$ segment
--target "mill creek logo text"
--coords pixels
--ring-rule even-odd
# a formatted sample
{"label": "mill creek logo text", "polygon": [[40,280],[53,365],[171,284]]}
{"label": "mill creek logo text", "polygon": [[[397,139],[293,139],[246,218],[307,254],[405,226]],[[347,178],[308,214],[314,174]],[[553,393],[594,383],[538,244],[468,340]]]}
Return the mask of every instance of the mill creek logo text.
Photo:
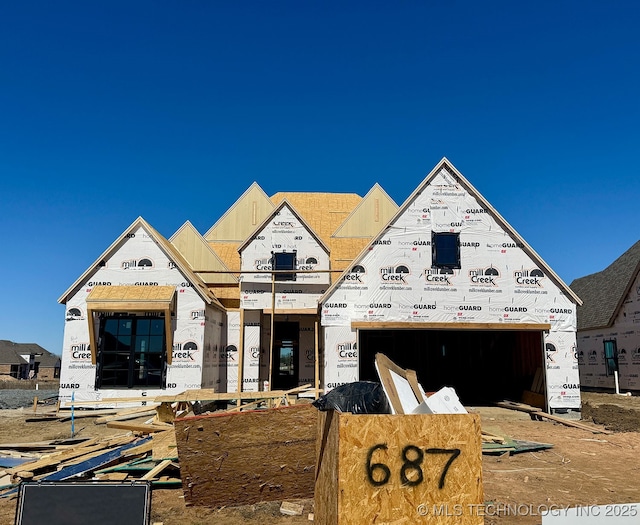
{"label": "mill creek logo text", "polygon": [[517,285],[521,286],[538,287],[542,287],[541,279],[545,277],[544,273],[538,268],[534,268],[532,269],[525,269],[519,270],[514,272],[514,278]]}
{"label": "mill creek logo text", "polygon": [[364,267],[361,265],[355,265],[351,270],[351,271],[342,278],[342,282],[354,282],[361,283],[363,282],[363,278],[366,272]]}
{"label": "mill creek logo text", "polygon": [[76,360],[91,361],[91,351],[89,343],[80,343],[71,345],[71,355],[72,359]]}
{"label": "mill creek logo text", "polygon": [[173,345],[172,358],[177,360],[188,361],[195,361],[194,353],[198,351],[198,347],[196,343],[191,341],[183,343],[176,343]]}
{"label": "mill creek logo text", "polygon": [[137,259],[139,260],[134,259],[122,261],[120,265],[122,269],[142,269],[153,268],[153,262],[148,258]]}
{"label": "mill creek logo text", "polygon": [[381,280],[385,282],[397,282],[406,283],[405,276],[410,273],[408,267],[404,265],[399,265],[395,267],[391,266],[379,268],[379,275]]}
{"label": "mill creek logo text", "polygon": [[340,359],[353,360],[357,360],[358,356],[357,351],[357,342],[346,342],[344,343],[338,343],[336,346],[336,351]]}
{"label": "mill creek logo text", "polygon": [[429,268],[424,270],[424,275],[426,283],[432,285],[445,285],[450,286],[453,284],[450,280],[455,274],[453,270],[446,268]]}
{"label": "mill creek logo text", "polygon": [[495,279],[499,277],[500,275],[499,271],[492,266],[488,268],[469,269],[469,278],[471,282],[475,285],[486,286],[497,286]]}

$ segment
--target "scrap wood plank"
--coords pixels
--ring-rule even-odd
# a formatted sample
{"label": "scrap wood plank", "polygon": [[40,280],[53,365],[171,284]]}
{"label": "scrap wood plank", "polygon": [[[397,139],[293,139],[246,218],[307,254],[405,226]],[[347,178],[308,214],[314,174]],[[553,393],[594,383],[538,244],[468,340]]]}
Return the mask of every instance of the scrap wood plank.
{"label": "scrap wood plank", "polygon": [[481,438],[483,443],[505,443],[506,439],[502,436],[496,435],[482,429],[481,434]]}
{"label": "scrap wood plank", "polygon": [[139,432],[145,434],[149,434],[157,432],[166,431],[167,427],[163,425],[163,426],[152,424],[132,423],[116,421],[106,423],[107,428],[112,428],[128,430],[134,432]]}
{"label": "scrap wood plank", "polygon": [[117,409],[80,409],[71,411],[71,410],[64,409],[60,411],[59,410],[58,415],[59,421],[63,422],[68,421],[72,419],[77,419],[93,417],[99,417],[113,414],[117,413]]}
{"label": "scrap wood plank", "polygon": [[172,460],[166,459],[159,463],[139,479],[146,480],[150,480],[154,478],[161,472],[173,463]]}
{"label": "scrap wood plank", "polygon": [[523,412],[530,413],[538,412],[542,412],[542,409],[538,407],[534,407],[530,405],[525,404],[511,401],[505,401],[497,402],[496,405],[501,407]]}
{"label": "scrap wood plank", "polygon": [[165,459],[174,459],[178,458],[178,453],[177,448],[175,430],[169,430],[161,433],[156,433],[152,435],[152,458],[157,461]]}
{"label": "scrap wood plank", "polygon": [[90,459],[84,462],[62,469],[43,478],[43,480],[58,481],[80,476],[96,469],[118,461],[121,457],[123,451],[139,445],[143,442],[152,438],[144,437],[132,442],[110,450],[102,455]]}
{"label": "scrap wood plank", "polygon": [[606,429],[597,428],[587,424],[576,421],[566,419],[556,415],[544,413],[536,413],[535,416],[540,417],[554,421],[569,426],[589,431],[593,433],[611,434],[614,432]]}
{"label": "scrap wood plank", "polygon": [[113,404],[115,405],[123,403],[142,403],[141,407],[146,405],[154,400],[147,397],[121,397],[119,398],[104,398],[99,400],[89,401],[81,401],[67,402],[68,404],[65,408],[73,406],[77,407],[80,406],[86,406],[106,404]]}
{"label": "scrap wood plank", "polygon": [[57,465],[63,461],[74,458],[95,450],[100,450],[104,448],[103,446],[97,443],[98,439],[93,439],[90,443],[77,447],[63,451],[58,451],[38,459],[7,470],[8,473],[12,474],[16,474],[20,471],[27,470],[34,472],[52,466]]}
{"label": "scrap wood plank", "polygon": [[88,440],[88,438],[79,438],[77,439],[73,438],[68,440],[55,440],[34,442],[16,443],[6,443],[0,444],[0,449],[9,449],[17,451],[37,451],[56,450],[62,448],[67,448]]}
{"label": "scrap wood plank", "polygon": [[281,390],[250,392],[234,392],[224,393],[216,392],[212,389],[200,389],[188,390],[182,393],[172,396],[165,395],[154,398],[154,402],[183,402],[206,401],[230,401],[240,399],[248,400],[281,398],[287,395],[292,395],[306,390],[310,388],[311,384],[305,384],[289,390]]}
{"label": "scrap wood plank", "polygon": [[109,415],[97,418],[94,422],[96,424],[105,424],[111,421],[120,421],[150,416],[155,414],[157,408],[145,406],[146,407],[139,407],[118,411],[114,414]]}
{"label": "scrap wood plank", "polygon": [[[128,458],[142,455],[147,453],[152,450],[152,440],[145,442],[139,446],[128,449],[122,453],[123,458]],[[152,437],[156,434],[151,434]]]}
{"label": "scrap wood plank", "polygon": [[590,425],[567,419],[553,414],[549,414],[543,411],[539,408],[524,404],[508,401],[497,402],[496,404],[501,407],[524,412],[529,413],[532,419],[539,418],[549,419],[549,420],[563,424],[563,425],[577,428],[595,433],[611,434],[612,431],[591,426]]}

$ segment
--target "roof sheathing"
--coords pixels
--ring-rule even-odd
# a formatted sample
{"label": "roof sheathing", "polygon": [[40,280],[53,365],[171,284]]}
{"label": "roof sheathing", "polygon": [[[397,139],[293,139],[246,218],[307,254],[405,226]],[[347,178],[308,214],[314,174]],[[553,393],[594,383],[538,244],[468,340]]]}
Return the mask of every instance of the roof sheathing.
{"label": "roof sheathing", "polygon": [[328,245],[330,237],[361,202],[363,198],[353,193],[322,193],[278,192],[270,198],[276,205],[285,200],[298,211],[310,228],[323,240],[323,244]]}
{"label": "roof sheathing", "polygon": [[571,283],[571,287],[584,301],[582,306],[578,308],[577,313],[578,330],[598,329],[612,326],[617,315],[640,271],[640,240],[602,271],[576,279]]}

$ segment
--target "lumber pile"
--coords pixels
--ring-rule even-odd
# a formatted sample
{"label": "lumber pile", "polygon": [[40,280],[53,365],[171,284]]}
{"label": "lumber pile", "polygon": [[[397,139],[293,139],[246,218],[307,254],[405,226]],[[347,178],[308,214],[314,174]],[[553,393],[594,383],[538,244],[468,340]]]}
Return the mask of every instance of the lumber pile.
{"label": "lumber pile", "polygon": [[[17,495],[19,484],[24,481],[58,481],[72,479],[82,479],[96,481],[122,481],[149,480],[155,488],[182,488],[182,483],[174,422],[178,418],[194,415],[195,403],[205,401],[239,401],[226,410],[219,410],[215,413],[237,414],[263,407],[270,408],[295,405],[298,394],[309,388],[309,384],[288,391],[250,392],[224,394],[206,390],[190,390],[174,396],[158,396],[157,400],[144,400],[143,406],[128,408],[91,409],[61,410],[59,406],[46,408],[38,413],[38,404],[34,402],[34,413],[25,417],[25,422],[60,421],[93,417],[95,424],[126,431],[107,438],[83,438],[74,436],[69,439],[23,443],[0,443],[0,498]],[[131,398],[118,398],[103,401],[109,405],[130,404]]]}
{"label": "lumber pile", "polygon": [[181,483],[175,448],[175,434],[172,429],[154,435],[154,437],[137,434],[131,432],[102,439],[92,438],[69,444],[44,443],[32,444],[33,450],[27,454],[12,450],[12,444],[0,444],[3,458],[12,457],[19,459],[13,467],[0,468],[0,496],[10,496],[16,493],[18,485],[23,481],[60,481],[74,479],[109,480],[121,480],[148,479],[157,485],[171,485],[179,487]]}

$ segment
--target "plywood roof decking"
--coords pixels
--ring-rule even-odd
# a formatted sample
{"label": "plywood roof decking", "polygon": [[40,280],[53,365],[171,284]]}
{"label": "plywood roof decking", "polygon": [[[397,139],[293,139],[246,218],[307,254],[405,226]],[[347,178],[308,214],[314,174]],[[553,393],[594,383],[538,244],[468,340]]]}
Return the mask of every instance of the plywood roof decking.
{"label": "plywood roof decking", "polygon": [[584,330],[608,327],[612,325],[617,314],[640,270],[640,240],[605,269],[596,273],[576,279],[571,284],[571,288],[583,301],[583,305],[577,308],[577,322],[578,330]]}
{"label": "plywood roof decking", "polygon": [[[331,262],[333,270],[345,270],[362,251],[366,245],[370,242],[371,238],[369,236],[364,238],[331,238],[329,243],[331,251]],[[333,278],[337,277],[337,274],[333,274]]]}
{"label": "plywood roof decking", "polygon": [[291,192],[279,192],[271,197],[272,202],[277,205],[286,200],[299,212],[306,222],[326,244],[334,232],[345,220],[362,200],[359,195],[351,193],[313,193]]}
{"label": "plywood roof decking", "polygon": [[132,285],[112,286],[99,285],[94,287],[86,298],[87,302],[114,303],[126,302],[129,303],[150,303],[154,302],[161,303],[169,303],[172,299],[176,290],[175,286],[136,286]]}
{"label": "plywood roof decking", "polygon": [[[280,192],[271,197],[273,209],[286,200],[294,207],[304,221],[331,250],[330,255],[332,269],[343,270],[363,248],[370,239],[371,222],[375,228],[382,228],[397,207],[393,201],[386,202],[385,194],[377,184],[368,194],[369,197],[385,200],[384,204],[377,204],[381,219],[378,225],[366,216],[366,211],[373,212],[376,205],[374,201],[365,206],[365,199],[354,193],[322,193]],[[222,230],[211,229],[205,236],[210,247],[230,271],[240,272],[240,258],[238,249],[245,240],[239,241],[230,238],[222,239]],[[260,188],[255,184],[237,201],[232,213],[235,221],[252,222],[251,215],[245,217],[241,213],[249,213],[253,208],[238,203],[254,194]],[[355,236],[337,238],[332,237],[333,233],[344,224],[347,219],[354,222],[346,229]],[[209,283],[218,282],[212,273],[202,277]],[[360,212],[356,217],[353,213],[360,208]],[[231,210],[225,213],[225,217],[230,217]],[[247,232],[247,238],[253,230]],[[213,240],[212,231],[216,232]],[[269,215],[265,214],[262,221]]]}
{"label": "plywood roof decking", "polygon": [[[236,273],[233,275],[238,275],[240,268],[240,257],[238,252],[238,248],[241,243],[239,242],[221,242],[217,241],[215,242],[209,242],[209,246],[213,249],[229,270]],[[211,276],[207,281],[211,282]]]}

